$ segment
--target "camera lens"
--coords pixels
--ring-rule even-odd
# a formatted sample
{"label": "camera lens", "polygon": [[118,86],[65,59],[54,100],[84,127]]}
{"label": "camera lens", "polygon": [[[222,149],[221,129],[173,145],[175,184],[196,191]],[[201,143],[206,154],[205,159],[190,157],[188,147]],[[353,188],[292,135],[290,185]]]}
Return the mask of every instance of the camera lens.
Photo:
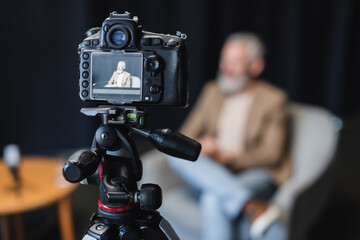
{"label": "camera lens", "polygon": [[116,44],[121,45],[127,40],[126,34],[123,31],[119,30],[118,30],[113,32],[111,38],[112,42]]}
{"label": "camera lens", "polygon": [[110,47],[119,49],[125,47],[126,47],[130,40],[131,35],[129,33],[128,29],[122,25],[115,25],[111,27],[107,33],[106,38],[107,42]]}

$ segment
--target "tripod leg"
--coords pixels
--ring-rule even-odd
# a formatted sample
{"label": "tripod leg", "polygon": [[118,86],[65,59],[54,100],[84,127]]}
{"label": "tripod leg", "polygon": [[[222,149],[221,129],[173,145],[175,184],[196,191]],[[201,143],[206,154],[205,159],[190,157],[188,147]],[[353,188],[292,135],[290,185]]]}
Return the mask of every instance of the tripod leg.
{"label": "tripod leg", "polygon": [[142,239],[149,240],[180,240],[180,239],[168,221],[161,216],[158,212],[153,212],[152,214],[150,213],[147,215],[146,220],[144,219],[140,222],[140,226]]}
{"label": "tripod leg", "polygon": [[168,238],[170,240],[180,240],[180,239],[173,228],[172,227],[168,221],[164,218],[162,218],[159,224],[159,227]]}

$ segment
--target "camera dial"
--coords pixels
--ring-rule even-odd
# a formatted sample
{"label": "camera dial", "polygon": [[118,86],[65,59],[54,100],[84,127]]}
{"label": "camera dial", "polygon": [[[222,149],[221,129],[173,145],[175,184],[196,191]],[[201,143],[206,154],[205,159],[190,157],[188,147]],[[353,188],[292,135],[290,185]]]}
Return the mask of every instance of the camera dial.
{"label": "camera dial", "polygon": [[155,55],[151,55],[146,59],[144,64],[145,66],[146,71],[147,71],[155,75],[161,68],[161,60],[159,56]]}

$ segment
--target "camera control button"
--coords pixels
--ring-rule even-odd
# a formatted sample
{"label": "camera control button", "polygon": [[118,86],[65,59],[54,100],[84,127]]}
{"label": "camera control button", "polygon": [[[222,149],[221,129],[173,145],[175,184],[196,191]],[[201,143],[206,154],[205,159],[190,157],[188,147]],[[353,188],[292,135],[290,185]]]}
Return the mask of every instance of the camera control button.
{"label": "camera control button", "polygon": [[110,27],[107,23],[103,28],[103,29],[106,33],[109,29]]}
{"label": "camera control button", "polygon": [[145,83],[146,85],[150,85],[152,83],[151,79],[145,79]]}
{"label": "camera control button", "polygon": [[152,41],[152,45],[157,46],[161,45],[161,39],[159,38],[153,38]]}
{"label": "camera control button", "polygon": [[89,67],[89,63],[87,62],[83,62],[82,66],[85,70],[86,69]]}
{"label": "camera control button", "polygon": [[143,38],[142,37],[141,42],[144,46],[149,46],[150,44],[150,38]]}
{"label": "camera control button", "polygon": [[93,40],[92,43],[93,45],[97,46],[99,44],[99,40],[95,39],[97,40]]}
{"label": "camera control button", "polygon": [[90,45],[90,41],[88,40],[86,40],[84,44],[87,46],[89,46]]}
{"label": "camera control button", "polygon": [[87,97],[88,95],[88,91],[87,90],[83,90],[81,94],[82,94],[83,97]]}
{"label": "camera control button", "polygon": [[156,74],[157,71],[160,70],[161,66],[160,61],[160,57],[156,55],[150,55],[145,61],[145,68],[147,72],[150,72]]}
{"label": "camera control button", "polygon": [[89,82],[87,81],[83,81],[82,83],[82,87],[85,88],[87,88],[89,86]]}
{"label": "camera control button", "polygon": [[88,78],[89,74],[87,71],[84,71],[82,74],[83,79],[84,78]]}
{"label": "camera control button", "polygon": [[165,45],[169,47],[175,47],[180,45],[179,42],[173,39],[170,39]]}
{"label": "camera control button", "polygon": [[89,54],[87,53],[83,53],[82,57],[84,57],[82,58],[86,60],[89,59]]}
{"label": "camera control button", "polygon": [[160,90],[159,86],[155,85],[151,85],[149,89],[149,91],[153,94],[155,94],[159,92]]}

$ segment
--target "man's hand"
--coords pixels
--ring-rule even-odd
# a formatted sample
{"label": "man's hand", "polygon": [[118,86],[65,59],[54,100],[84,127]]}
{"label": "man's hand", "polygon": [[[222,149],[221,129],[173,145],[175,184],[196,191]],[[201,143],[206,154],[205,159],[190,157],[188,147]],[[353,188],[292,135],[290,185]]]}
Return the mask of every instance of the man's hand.
{"label": "man's hand", "polygon": [[231,158],[230,155],[228,155],[222,151],[218,151],[213,157],[217,162],[224,165],[229,163]]}
{"label": "man's hand", "polygon": [[220,149],[218,145],[217,141],[214,137],[210,136],[205,136],[197,140],[202,146],[201,154],[202,154],[216,161],[221,164],[227,164],[229,161],[230,157],[222,151]]}
{"label": "man's hand", "polygon": [[211,136],[204,136],[197,140],[202,146],[201,153],[202,154],[206,156],[212,158],[216,155],[219,150],[218,145],[215,138]]}
{"label": "man's hand", "polygon": [[243,210],[245,215],[250,219],[251,224],[260,216],[267,210],[268,206],[269,206],[267,202],[262,201],[253,199],[250,199],[245,205]]}

